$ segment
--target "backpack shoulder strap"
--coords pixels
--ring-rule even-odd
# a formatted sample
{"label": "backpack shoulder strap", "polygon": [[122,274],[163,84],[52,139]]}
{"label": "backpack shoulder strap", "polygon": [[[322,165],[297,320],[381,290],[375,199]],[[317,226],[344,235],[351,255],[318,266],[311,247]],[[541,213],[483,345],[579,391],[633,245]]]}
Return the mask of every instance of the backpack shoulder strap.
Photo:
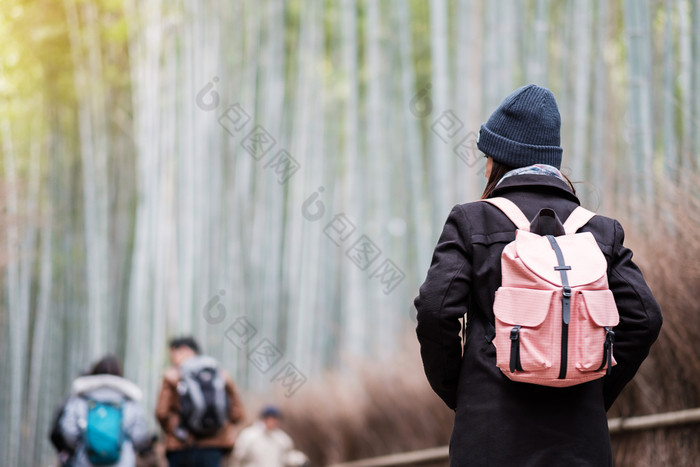
{"label": "backpack shoulder strap", "polygon": [[530,221],[517,206],[514,202],[502,197],[497,197],[495,198],[489,198],[482,200],[495,206],[500,210],[515,224],[518,229],[528,231],[530,230]]}
{"label": "backpack shoulder strap", "polygon": [[589,222],[596,214],[580,206],[578,206],[569,216],[563,224],[566,234],[572,234],[576,233],[579,229]]}

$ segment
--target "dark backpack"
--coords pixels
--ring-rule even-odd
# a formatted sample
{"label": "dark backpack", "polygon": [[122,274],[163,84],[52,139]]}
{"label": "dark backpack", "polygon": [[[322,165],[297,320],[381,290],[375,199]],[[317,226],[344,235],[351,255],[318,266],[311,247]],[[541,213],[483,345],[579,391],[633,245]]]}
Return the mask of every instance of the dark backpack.
{"label": "dark backpack", "polygon": [[177,386],[179,397],[181,426],[196,438],[205,438],[215,436],[226,423],[228,410],[228,401],[226,393],[225,382],[219,370],[217,362],[212,357],[198,356],[188,359],[180,368],[181,378]]}
{"label": "dark backpack", "polygon": [[122,401],[116,402],[101,401],[93,399],[85,399],[88,405],[86,425],[83,438],[88,459],[94,465],[112,465],[119,461],[121,453],[121,447],[124,441],[124,434],[122,426],[123,414],[123,405]]}
{"label": "dark backpack", "polygon": [[55,410],[51,425],[49,436],[51,443],[57,452],[63,457],[68,458],[72,457],[74,450],[66,441],[63,433],[61,429],[60,422],[64,413],[67,400],[67,397]]}

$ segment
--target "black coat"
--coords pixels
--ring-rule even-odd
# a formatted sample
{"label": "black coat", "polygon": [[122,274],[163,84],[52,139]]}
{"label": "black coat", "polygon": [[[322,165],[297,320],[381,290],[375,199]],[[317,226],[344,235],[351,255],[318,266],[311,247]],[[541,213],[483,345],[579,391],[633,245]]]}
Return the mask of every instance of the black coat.
{"label": "black coat", "polygon": [[[615,329],[614,355],[617,364],[606,378],[567,388],[553,388],[511,381],[497,368],[495,348],[492,344],[494,317],[492,309],[495,291],[501,284],[500,256],[504,246],[515,239],[515,228],[512,222],[494,206],[482,201],[455,206],[449,215],[435,250],[427,277],[415,302],[418,322],[417,331],[425,372],[432,388],[456,414],[450,446],[451,466],[612,466],[612,459],[606,412],[627,383],[632,379],[658,335],[662,322],[660,309],[637,266],[632,261],[632,252],[623,245],[624,233],[618,221],[597,215],[579,231],[591,231],[608,262],[608,278],[620,315],[620,323]],[[544,207],[552,208],[563,222],[580,203],[564,181],[549,175],[516,175],[503,180],[492,194],[512,200],[530,220]],[[459,319],[467,314],[466,340],[463,353]]]}

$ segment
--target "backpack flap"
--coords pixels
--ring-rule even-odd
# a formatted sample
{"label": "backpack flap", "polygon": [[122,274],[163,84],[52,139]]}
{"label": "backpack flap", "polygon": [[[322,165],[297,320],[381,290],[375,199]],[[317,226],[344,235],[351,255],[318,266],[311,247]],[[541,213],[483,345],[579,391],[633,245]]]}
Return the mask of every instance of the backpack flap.
{"label": "backpack flap", "polygon": [[619,315],[612,291],[607,289],[603,290],[581,290],[580,293],[588,316],[600,327],[614,327],[618,325],[619,321]]}
{"label": "backpack flap", "polygon": [[529,289],[513,287],[501,287],[496,291],[493,309],[497,320],[509,325],[521,325],[527,327],[537,327],[543,323],[549,311],[552,307],[552,301],[556,292],[555,290],[545,290]]}
{"label": "backpack flap", "polygon": [[[563,253],[567,265],[571,267],[568,273],[569,284],[572,288],[593,283],[605,276],[607,272],[607,263],[594,238],[590,231],[576,234],[557,237],[557,241]],[[560,271],[554,269],[554,265],[558,265],[556,254],[551,247],[548,239],[539,235],[519,230],[516,234],[515,246],[517,255],[527,268],[542,279],[556,286],[562,286]]]}

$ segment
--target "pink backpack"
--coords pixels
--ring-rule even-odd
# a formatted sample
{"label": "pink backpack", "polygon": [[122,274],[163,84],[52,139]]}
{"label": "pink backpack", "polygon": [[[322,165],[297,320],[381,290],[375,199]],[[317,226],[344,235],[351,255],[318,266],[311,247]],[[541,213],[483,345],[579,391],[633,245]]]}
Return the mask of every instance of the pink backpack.
{"label": "pink backpack", "polygon": [[608,286],[606,260],[591,232],[575,233],[596,214],[578,206],[562,226],[552,209],[542,209],[532,224],[548,225],[544,230],[554,231],[556,235],[540,235],[531,231],[531,223],[514,203],[502,197],[483,200],[497,206],[517,227],[516,238],[504,248],[501,258],[502,284],[495,294],[494,309],[496,331],[494,341],[497,354],[497,365],[506,376],[515,381],[558,387],[571,386],[603,377],[615,363],[613,356],[614,327],[619,323],[619,317],[613,295]]}

